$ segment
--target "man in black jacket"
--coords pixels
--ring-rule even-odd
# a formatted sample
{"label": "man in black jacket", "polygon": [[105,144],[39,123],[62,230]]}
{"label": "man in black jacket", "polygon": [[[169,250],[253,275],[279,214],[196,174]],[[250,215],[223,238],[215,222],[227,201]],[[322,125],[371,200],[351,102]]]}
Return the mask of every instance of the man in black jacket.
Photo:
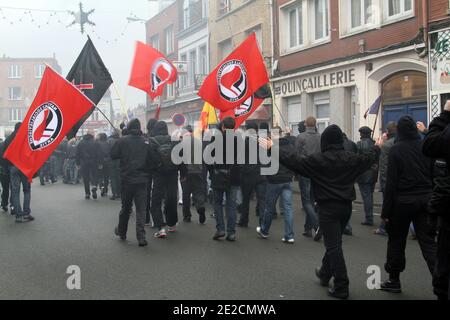
{"label": "man in black jacket", "polygon": [[[176,226],[178,222],[177,201],[178,176],[179,166],[175,165],[172,160],[171,154],[175,144],[169,134],[167,124],[163,121],[159,121],[155,126],[153,132],[153,136],[150,140],[156,150],[158,157],[158,168],[153,174],[153,185],[151,205],[151,212],[154,225],[159,231],[153,235],[157,238],[166,238],[167,232],[176,232]],[[166,220],[164,221],[162,209],[162,202],[164,199],[164,212]],[[165,228],[166,224],[168,228]]]}
{"label": "man in black jacket", "polygon": [[145,227],[146,199],[147,195],[147,186],[149,173],[152,168],[152,164],[155,163],[155,152],[148,140],[143,137],[140,123],[138,119],[132,119],[127,126],[128,131],[128,135],[122,138],[113,145],[111,152],[111,160],[120,160],[122,191],[122,209],[119,216],[119,222],[118,226],[115,230],[115,234],[123,240],[126,240],[129,218],[131,213],[133,200],[136,208],[136,234],[139,246],[142,247],[147,246]]}
{"label": "man in black jacket", "polygon": [[[378,145],[364,154],[355,154],[344,150],[343,132],[337,125],[331,125],[323,133],[321,139],[321,148],[322,152],[305,157],[296,150],[294,145],[285,139],[281,139],[279,143],[280,163],[296,173],[311,179],[316,201],[319,207],[319,224],[323,233],[326,252],[322,262],[322,267],[315,270],[322,286],[328,286],[330,279],[334,276],[334,287],[329,289],[329,294],[334,297],[342,299],[348,298],[349,292],[349,281],[342,246],[342,234],[351,216],[352,210],[352,203],[356,198],[354,187],[357,177],[372,166],[378,159],[380,151]],[[271,147],[273,142],[261,140],[263,146]]]}
{"label": "man in black jacket", "polygon": [[435,233],[435,226],[429,223],[427,211],[427,205],[432,192],[431,171],[431,160],[422,155],[422,143],[414,120],[409,116],[404,116],[398,121],[396,142],[389,152],[387,177],[382,210],[382,218],[385,222],[389,238],[387,252],[387,261],[384,268],[389,274],[389,280],[381,284],[381,290],[397,293],[401,292],[400,273],[404,271],[406,263],[405,252],[406,243],[410,224],[413,222],[422,253],[431,273],[433,273],[436,253]]}
{"label": "man in black jacket", "polygon": [[[374,164],[371,168],[362,174],[357,180],[364,205],[365,219],[361,224],[368,226],[374,226],[373,207],[373,196],[375,189],[375,185],[377,181],[378,171],[378,164]],[[365,126],[359,130],[361,136],[361,140],[357,144],[358,154],[364,153],[373,148],[375,143],[371,137],[372,130],[369,127]]]}
{"label": "man in black jacket", "polygon": [[[258,150],[251,150],[252,140],[256,146],[258,137],[257,133],[258,131],[258,126],[256,122],[248,121],[246,126],[247,132],[247,136],[245,136],[245,157],[246,159],[245,164],[241,168],[241,174],[246,178],[241,181],[242,198],[241,213],[240,219],[237,225],[241,227],[248,227],[249,219],[250,200],[253,193],[256,194],[258,215],[260,218],[264,214],[265,206],[265,201],[267,181],[266,177],[261,175],[261,166],[258,162],[259,154],[254,155],[250,155],[250,152],[258,152]],[[257,163],[249,163],[252,156],[256,156]]]}
{"label": "man in black jacket", "polygon": [[443,113],[438,117],[434,119],[430,125],[429,130],[424,142],[423,149],[424,154],[435,159],[444,159],[447,167],[442,173],[440,177],[436,177],[434,181],[434,188],[429,207],[430,214],[439,217],[439,231],[437,247],[436,263],[433,278],[433,282],[434,292],[440,300],[448,300],[450,296],[450,283],[449,285],[450,274],[450,179],[450,99],[445,105]]}
{"label": "man in black jacket", "polygon": [[[149,176],[149,179],[147,189],[147,197],[146,218],[146,225],[150,226],[151,222],[151,204],[153,185],[153,173],[151,172]],[[153,118],[148,121],[146,127],[147,129],[146,137],[149,141],[153,136],[154,132],[153,131],[155,127],[158,122],[158,120]]]}
{"label": "man in black jacket", "polygon": [[80,168],[83,179],[85,191],[85,198],[90,199],[92,190],[92,195],[93,199],[97,199],[98,177],[98,172],[100,161],[100,149],[98,145],[94,139],[94,132],[90,130],[83,138],[79,144],[77,150],[76,163]]}
{"label": "man in black jacket", "polygon": [[97,135],[97,143],[99,147],[100,154],[99,171],[99,179],[101,192],[101,196],[103,197],[107,196],[108,192],[110,173],[112,169],[112,161],[110,155],[111,147],[107,140],[108,140],[106,133],[101,133]]}
{"label": "man in black jacket", "polygon": [[[226,117],[220,124],[220,128],[223,139],[222,143],[223,149],[223,160],[216,153],[212,153],[215,163],[209,167],[211,179],[211,185],[214,195],[214,210],[216,221],[216,232],[212,240],[219,240],[226,236],[226,240],[233,242],[236,241],[236,219],[237,211],[236,204],[237,194],[240,183],[240,167],[237,163],[237,137],[234,136],[234,156],[233,163],[227,163],[227,133],[234,135],[235,121],[232,117]],[[224,220],[223,203],[224,195],[226,199],[225,207],[227,219],[226,226]],[[208,150],[210,145],[207,145]]]}
{"label": "man in black jacket", "polygon": [[[120,160],[111,160],[111,164],[110,173],[111,181],[112,197],[109,199],[114,200],[119,199],[121,194],[120,172]],[[109,144],[109,148],[112,149],[115,144],[119,141],[120,137],[119,138],[119,133],[115,131],[108,139],[107,143]]]}

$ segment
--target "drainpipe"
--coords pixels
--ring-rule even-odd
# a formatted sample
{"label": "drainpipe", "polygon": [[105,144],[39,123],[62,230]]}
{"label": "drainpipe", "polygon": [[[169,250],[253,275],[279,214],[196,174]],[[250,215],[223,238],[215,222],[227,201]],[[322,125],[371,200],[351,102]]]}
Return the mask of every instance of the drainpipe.
{"label": "drainpipe", "polygon": [[424,40],[423,38],[426,48],[428,45],[428,22],[429,18],[428,9],[428,1],[426,0],[422,0],[422,24],[423,30],[424,36],[423,34]]}

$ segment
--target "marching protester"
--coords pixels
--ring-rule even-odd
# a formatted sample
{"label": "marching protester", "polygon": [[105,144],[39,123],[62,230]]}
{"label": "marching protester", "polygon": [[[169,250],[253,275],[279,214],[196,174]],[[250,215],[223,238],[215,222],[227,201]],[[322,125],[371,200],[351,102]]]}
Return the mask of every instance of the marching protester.
{"label": "marching protester", "polygon": [[[112,196],[110,199],[113,200],[119,199],[121,194],[120,171],[120,160],[112,160],[111,158],[110,176],[111,180],[111,184]],[[108,139],[107,143],[109,144],[109,148],[112,149],[115,144],[116,143],[117,143],[120,138],[118,132],[114,131],[110,137]]]}
{"label": "marching protester", "polygon": [[[27,178],[20,170],[7,160],[5,160],[8,164],[10,172],[11,194],[11,214],[15,215],[16,219],[15,218],[16,223],[21,223],[30,222],[35,220],[31,213],[30,203],[31,201],[31,185]],[[15,126],[14,132],[9,136],[6,139],[4,143],[5,152],[6,151],[14,139],[22,124],[23,123],[19,122]],[[20,197],[20,189],[22,185],[24,199],[23,200],[23,207],[21,206]]]}
{"label": "marching protester", "polygon": [[259,159],[259,154],[256,154],[256,163],[250,163],[250,159],[251,157],[250,152],[258,152],[258,150],[250,150],[250,145],[252,145],[252,140],[255,145],[258,138],[258,126],[256,122],[248,121],[246,126],[247,134],[245,137],[245,155],[246,159],[245,164],[241,166],[241,175],[246,177],[241,182],[242,197],[241,212],[240,219],[237,224],[240,227],[248,227],[249,219],[250,202],[252,194],[256,194],[256,200],[257,216],[262,217],[265,210],[265,198],[266,194],[267,180],[265,176],[261,175],[261,165]]}
{"label": "marching protester", "polygon": [[[177,197],[178,175],[179,167],[173,163],[171,156],[172,151],[175,144],[170,136],[166,122],[160,121],[155,125],[153,132],[153,136],[150,141],[156,150],[158,158],[158,167],[153,174],[153,184],[151,204],[151,212],[154,225],[158,230],[153,236],[157,238],[165,238],[168,232],[176,232],[176,226],[178,222],[177,203]],[[162,209],[163,199],[164,201],[164,216]]]}
{"label": "marching protester", "polygon": [[108,141],[107,135],[105,133],[101,133],[97,135],[97,143],[99,147],[99,153],[100,157],[99,166],[99,183],[101,192],[101,196],[104,197],[108,195],[108,191],[112,161],[110,155],[111,147]]}
{"label": "marching protester", "polygon": [[[151,212],[150,214],[151,207],[151,203],[153,184],[153,174],[154,173],[150,172],[148,184],[147,189],[147,197],[146,218],[146,225],[150,225],[151,221]],[[146,138],[150,140],[153,136],[153,131],[158,121],[158,120],[154,119],[150,119],[147,124],[146,129],[147,127],[147,131]]]}
{"label": "marching protester", "polygon": [[[353,153],[358,153],[358,151],[356,143],[349,139],[345,133],[343,133],[344,144],[343,142],[343,144],[344,150]],[[344,234],[350,236],[354,235],[353,234],[352,226],[350,220],[349,221],[343,233]],[[356,195],[356,191],[354,191],[355,193]]]}
{"label": "marching protester", "polygon": [[[306,237],[313,237],[312,231],[314,230],[314,240],[317,241],[321,240],[322,235],[320,231],[315,205],[314,192],[311,186],[311,179],[306,177],[298,176],[302,205],[306,215],[303,235]],[[308,117],[304,123],[305,127],[305,131],[299,134],[296,141],[296,147],[299,152],[304,155],[307,156],[320,152],[320,143],[321,135],[317,132],[316,127],[317,123],[315,117]]]}
{"label": "marching protester", "polygon": [[[365,220],[360,224],[368,226],[374,226],[373,207],[373,198],[376,184],[378,176],[378,163],[374,163],[372,167],[361,175],[357,180],[361,195],[363,200],[365,216]],[[371,138],[372,131],[369,127],[365,126],[359,130],[361,136],[361,140],[357,144],[358,153],[360,154],[364,153],[374,147],[375,141]]]}
{"label": "marching protester", "polygon": [[[266,239],[269,237],[269,232],[273,219],[278,198],[280,198],[280,201],[283,212],[284,224],[284,235],[281,242],[292,244],[295,242],[294,235],[294,215],[292,203],[292,196],[293,192],[292,187],[292,181],[294,176],[293,172],[288,169],[284,165],[280,164],[278,173],[267,177],[268,181],[266,189],[266,193],[265,200],[266,198],[265,209],[261,218],[261,224],[256,230],[258,234],[261,238]],[[280,129],[275,127],[273,139],[277,139],[277,135],[281,134]],[[292,144],[295,144],[295,139],[292,135],[285,138]]]}
{"label": "marching protester", "polygon": [[100,152],[98,144],[94,140],[94,132],[90,129],[87,134],[83,138],[79,144],[77,148],[76,162],[78,167],[80,167],[81,173],[83,179],[85,191],[85,199],[90,199],[92,191],[92,198],[97,200],[98,176],[98,172],[100,161]]}
{"label": "marching protester", "polygon": [[65,161],[65,183],[70,184],[76,184],[76,154],[77,150],[76,139],[72,139],[68,142],[67,151],[67,157]]}
{"label": "marching protester", "polygon": [[[236,241],[236,217],[237,213],[236,202],[237,193],[240,183],[240,174],[239,167],[236,163],[236,150],[234,150],[234,159],[233,164],[227,164],[227,142],[226,137],[227,131],[234,135],[235,121],[232,117],[227,117],[220,122],[220,130],[223,137],[222,148],[223,146],[223,159],[218,159],[215,153],[212,154],[215,159],[215,163],[209,168],[211,176],[211,184],[214,196],[214,213],[216,220],[216,232],[212,240],[218,240],[226,237],[226,240],[233,242]],[[227,221],[225,225],[223,206],[224,195],[225,197],[225,209]],[[237,138],[234,139],[235,147],[237,144]]]}
{"label": "marching protester", "polygon": [[195,163],[196,153],[196,146],[202,146],[199,151],[203,152],[203,142],[193,135],[192,128],[186,127],[187,132],[183,137],[182,144],[191,150],[190,159],[188,159],[189,163],[184,163],[183,169],[181,173],[180,180],[182,185],[183,201],[183,220],[188,223],[191,222],[192,217],[191,210],[191,197],[198,214],[200,224],[205,224],[206,220],[206,208],[205,208],[207,188],[207,169],[202,158],[200,163]]}
{"label": "marching protester", "polygon": [[[379,178],[381,190],[384,198],[385,196],[386,183],[387,177],[388,159],[390,150],[394,144],[396,138],[397,126],[396,122],[388,122],[387,127],[386,140],[381,148],[381,151],[379,165]],[[382,235],[387,235],[386,227],[383,220],[382,220],[379,227],[374,231],[375,234]]]}
{"label": "marching protester", "polygon": [[[328,286],[330,280],[334,277],[334,286],[327,291],[331,296],[341,299],[347,299],[349,295],[349,280],[342,248],[342,234],[352,214],[352,203],[356,198],[353,186],[359,176],[370,168],[378,159],[380,150],[377,145],[366,153],[356,154],[345,151],[343,145],[344,141],[341,129],[335,125],[330,125],[323,133],[321,137],[321,153],[317,153],[310,156],[303,156],[285,137],[279,140],[280,163],[284,165],[297,174],[311,178],[316,200],[319,207],[319,224],[323,234],[326,251],[323,259],[321,268],[316,269],[316,274],[322,286]],[[260,139],[261,145],[267,148],[272,148],[274,141]]]}
{"label": "marching protester", "polygon": [[436,259],[436,226],[428,220],[427,206],[432,192],[431,171],[431,161],[422,154],[422,143],[414,120],[409,116],[404,116],[397,122],[397,135],[396,142],[389,150],[387,174],[382,212],[382,218],[385,222],[388,235],[387,259],[385,267],[390,279],[381,284],[381,290],[397,293],[401,293],[400,273],[404,271],[406,263],[405,250],[410,223],[413,222],[423,256],[431,273],[433,273]]}
{"label": "marching protester", "polygon": [[450,258],[450,216],[449,212],[450,204],[450,116],[450,100],[448,100],[442,113],[431,122],[428,132],[423,145],[423,151],[425,155],[437,159],[442,159],[446,165],[441,168],[440,173],[434,180],[434,190],[428,208],[430,214],[434,217],[438,217],[438,228],[439,232],[438,236],[437,245],[436,263],[433,276],[433,282],[434,292],[439,300],[449,300]]}
{"label": "marching protester", "polygon": [[122,240],[126,240],[129,219],[134,201],[136,209],[136,234],[139,246],[142,247],[149,245],[146,239],[145,222],[147,187],[149,173],[155,163],[155,153],[149,141],[145,139],[141,130],[141,125],[139,119],[134,119],[129,122],[127,127],[128,135],[123,137],[114,144],[111,150],[111,160],[120,160],[122,191],[122,208],[119,217],[119,223],[115,230],[115,234]]}

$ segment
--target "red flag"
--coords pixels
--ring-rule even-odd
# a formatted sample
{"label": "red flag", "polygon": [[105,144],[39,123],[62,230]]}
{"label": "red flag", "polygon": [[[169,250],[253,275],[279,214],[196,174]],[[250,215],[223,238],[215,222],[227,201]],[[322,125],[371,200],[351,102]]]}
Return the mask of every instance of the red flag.
{"label": "red flag", "polygon": [[16,136],[9,147],[6,151],[4,157],[16,166],[31,181],[34,175],[42,166],[71,129],[85,114],[91,110],[94,103],[79,91],[74,85],[70,83],[50,68],[46,67],[39,89],[33,102]]}
{"label": "red flag", "polygon": [[269,82],[269,79],[262,55],[258,47],[255,33],[253,33],[232,53],[225,59],[218,66],[205,80],[198,94],[204,100],[208,102],[216,108],[224,112],[237,108],[243,104],[260,88]]}
{"label": "red flag", "polygon": [[235,129],[238,129],[257,109],[261,106],[265,99],[261,99],[254,97],[256,96],[252,96],[246,100],[243,104],[238,107],[234,109],[223,112],[221,112],[220,117],[221,121],[222,120],[227,117],[231,117],[235,119],[236,124]]}
{"label": "red flag", "polygon": [[177,79],[177,71],[173,64],[161,53],[155,49],[141,42],[137,42],[135,56],[129,83],[129,85],[144,91],[149,94],[152,100],[162,95],[163,91],[165,85],[174,83]]}

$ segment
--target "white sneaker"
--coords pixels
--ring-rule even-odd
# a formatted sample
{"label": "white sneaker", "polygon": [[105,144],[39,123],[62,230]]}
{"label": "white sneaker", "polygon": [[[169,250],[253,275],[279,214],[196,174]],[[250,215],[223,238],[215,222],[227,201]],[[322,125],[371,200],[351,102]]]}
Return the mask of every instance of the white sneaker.
{"label": "white sneaker", "polygon": [[269,236],[262,233],[261,229],[262,228],[258,226],[256,229],[256,231],[260,237],[264,239],[268,239],[269,237]]}
{"label": "white sneaker", "polygon": [[282,242],[290,244],[294,244],[295,242],[295,240],[293,239],[286,240],[285,238],[282,238]]}

